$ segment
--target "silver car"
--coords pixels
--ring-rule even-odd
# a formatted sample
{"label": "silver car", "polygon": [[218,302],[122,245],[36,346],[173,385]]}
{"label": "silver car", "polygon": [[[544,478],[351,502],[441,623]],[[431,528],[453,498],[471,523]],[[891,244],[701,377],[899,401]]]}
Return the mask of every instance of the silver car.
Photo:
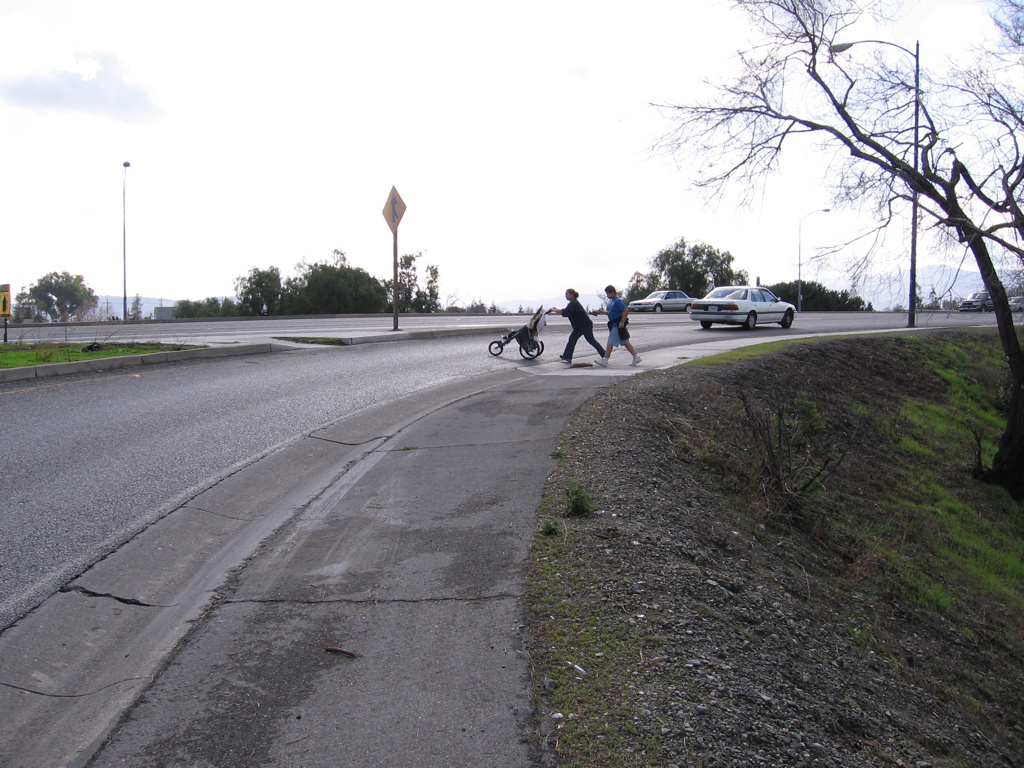
{"label": "silver car", "polygon": [[630,302],[627,306],[631,312],[644,311],[651,311],[659,313],[663,311],[688,311],[693,300],[689,295],[680,290],[660,290],[652,293],[643,299]]}
{"label": "silver car", "polygon": [[959,311],[963,312],[968,311],[977,311],[984,312],[993,310],[994,306],[989,292],[985,291],[979,291],[971,294],[959,304]]}
{"label": "silver car", "polygon": [[1010,311],[1024,311],[1024,297],[1018,296],[1016,297],[1010,297],[1009,299]]}
{"label": "silver car", "polygon": [[780,299],[767,289],[759,286],[725,286],[714,289],[703,298],[693,302],[690,309],[690,318],[700,323],[703,328],[708,329],[715,323],[740,325],[747,330],[753,330],[757,324],[777,323],[784,328],[788,328],[792,325],[796,310],[795,306]]}

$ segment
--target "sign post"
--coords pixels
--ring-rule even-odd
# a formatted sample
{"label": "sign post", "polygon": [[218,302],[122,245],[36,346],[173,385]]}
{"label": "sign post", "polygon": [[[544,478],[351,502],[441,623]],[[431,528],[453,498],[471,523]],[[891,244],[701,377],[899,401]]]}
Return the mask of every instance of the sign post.
{"label": "sign post", "polygon": [[4,320],[4,344],[8,344],[8,318],[10,318],[12,313],[12,309],[9,284],[0,284],[0,315]]}
{"label": "sign post", "polygon": [[389,226],[393,232],[393,279],[392,294],[393,316],[393,331],[399,331],[398,314],[398,227],[406,208],[405,204],[394,186],[393,186],[389,195],[388,200],[382,212]]}

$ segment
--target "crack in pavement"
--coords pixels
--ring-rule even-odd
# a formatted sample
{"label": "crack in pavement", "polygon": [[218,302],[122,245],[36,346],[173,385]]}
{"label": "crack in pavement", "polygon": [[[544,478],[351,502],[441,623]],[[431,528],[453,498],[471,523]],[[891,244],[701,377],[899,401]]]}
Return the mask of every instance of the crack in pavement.
{"label": "crack in pavement", "polygon": [[384,435],[368,438],[364,440],[356,442],[348,442],[338,439],[334,439],[315,434],[310,434],[309,438],[318,440],[329,443],[351,447],[363,446],[376,441],[389,441],[393,436]]}
{"label": "crack in pavement", "polygon": [[130,677],[107,684],[90,692],[65,694],[57,693],[49,693],[1,681],[0,686],[23,692],[50,698],[63,699],[72,699],[89,697],[112,687],[128,683],[145,679],[144,677]]}
{"label": "crack in pavement", "polygon": [[143,607],[164,608],[172,607],[177,604],[164,605],[160,604],[146,603],[140,600],[133,598],[125,598],[109,593],[103,593],[92,590],[80,585],[67,585],[58,590],[63,593],[78,592],[91,597],[106,598],[111,599],[124,604]]}
{"label": "crack in pavement", "polygon": [[242,522],[251,522],[251,517],[242,517],[230,515],[210,510],[188,503],[186,503],[177,509],[188,509],[200,512],[223,519],[227,519]]}

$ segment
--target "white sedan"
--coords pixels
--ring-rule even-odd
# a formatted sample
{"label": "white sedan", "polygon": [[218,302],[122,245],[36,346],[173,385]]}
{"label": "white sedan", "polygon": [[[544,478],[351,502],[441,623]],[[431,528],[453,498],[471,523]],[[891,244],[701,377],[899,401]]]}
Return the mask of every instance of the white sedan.
{"label": "white sedan", "polygon": [[660,290],[652,293],[643,299],[631,301],[628,305],[630,312],[645,311],[651,311],[658,313],[665,311],[688,311],[693,299],[687,294],[680,290]]}
{"label": "white sedan", "polygon": [[690,314],[691,319],[700,323],[703,328],[708,329],[715,323],[740,325],[747,330],[752,330],[757,324],[777,323],[784,328],[788,328],[792,325],[796,309],[793,305],[780,299],[767,289],[759,286],[725,286],[714,289],[703,298],[691,303]]}

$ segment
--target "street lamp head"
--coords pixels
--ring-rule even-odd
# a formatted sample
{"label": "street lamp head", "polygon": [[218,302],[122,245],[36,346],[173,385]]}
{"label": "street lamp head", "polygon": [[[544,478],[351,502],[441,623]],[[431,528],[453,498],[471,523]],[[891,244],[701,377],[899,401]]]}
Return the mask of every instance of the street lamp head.
{"label": "street lamp head", "polygon": [[916,59],[918,54],[898,44],[882,40],[875,40],[863,40],[844,43],[834,43],[829,46],[829,50],[830,54],[842,53],[847,51],[855,45],[862,43],[869,43],[889,46],[900,50]]}
{"label": "street lamp head", "polygon": [[827,213],[832,211],[829,207],[824,209],[817,209],[806,214],[798,220],[802,223],[803,219],[805,219],[810,216],[816,213],[823,212]]}
{"label": "street lamp head", "polygon": [[126,168],[130,167],[130,162],[125,161],[122,165]]}

